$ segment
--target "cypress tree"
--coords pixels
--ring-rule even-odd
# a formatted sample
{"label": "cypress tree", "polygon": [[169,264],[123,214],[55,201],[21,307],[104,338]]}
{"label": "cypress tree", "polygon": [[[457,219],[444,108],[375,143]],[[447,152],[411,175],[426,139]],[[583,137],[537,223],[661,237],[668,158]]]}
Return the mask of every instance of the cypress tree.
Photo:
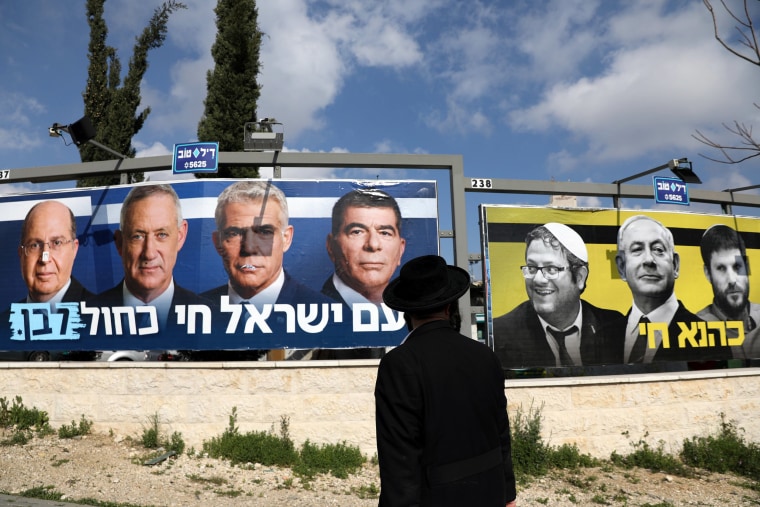
{"label": "cypress tree", "polygon": [[[148,51],[162,46],[166,37],[168,20],[171,13],[187,6],[175,0],[168,0],[155,9],[149,23],[136,39],[126,76],[121,84],[121,64],[115,49],[106,43],[108,30],[103,16],[105,0],[87,0],[86,7],[88,22],[90,29],[88,80],[83,96],[85,107],[85,115],[90,117],[97,133],[95,140],[117,152],[130,157],[134,156],[136,150],[132,147],[131,140],[141,129],[150,112],[150,106],[137,113],[141,101],[140,84],[148,68]],[[111,159],[115,156],[94,145],[86,143],[79,147],[82,162],[98,161]],[[83,177],[76,183],[80,187],[119,184],[119,175]],[[130,181],[142,181],[142,173],[130,174]]]}
{"label": "cypress tree", "polygon": [[[259,71],[259,56],[262,34],[258,26],[255,0],[219,0],[215,9],[216,16],[217,36],[211,50],[215,65],[207,74],[207,94],[204,104],[204,113],[198,124],[198,140],[202,142],[219,142],[219,152],[243,151],[244,123],[256,120],[257,101],[260,94],[260,87],[257,82]],[[220,167],[217,174],[198,173],[197,177],[218,177],[255,178],[259,175],[257,167]]]}

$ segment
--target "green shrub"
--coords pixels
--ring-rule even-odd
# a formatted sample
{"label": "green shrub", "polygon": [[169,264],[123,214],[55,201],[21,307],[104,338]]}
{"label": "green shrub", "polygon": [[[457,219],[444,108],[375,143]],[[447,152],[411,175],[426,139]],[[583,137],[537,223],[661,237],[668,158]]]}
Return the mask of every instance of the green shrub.
{"label": "green shrub", "polygon": [[21,396],[16,396],[10,407],[6,398],[0,398],[0,427],[7,428],[13,427],[18,430],[25,430],[30,429],[47,434],[51,431],[49,424],[49,417],[47,412],[39,410],[35,408],[26,408],[23,404]]}
{"label": "green shrub", "polygon": [[73,419],[70,427],[65,424],[59,428],[58,433],[59,438],[63,439],[90,434],[93,425],[92,421],[88,421],[83,414],[78,425]]}
{"label": "green shrub", "polygon": [[571,469],[576,469],[580,467],[594,467],[600,465],[600,461],[587,454],[582,454],[576,444],[564,444],[556,448],[550,448],[549,454],[550,468]]}
{"label": "green shrub", "polygon": [[283,416],[281,420],[280,431],[280,436],[275,435],[273,431],[267,432],[251,432],[240,434],[236,425],[237,418],[236,407],[233,408],[228,427],[220,437],[214,437],[209,441],[203,442],[203,451],[213,458],[229,459],[232,464],[243,463],[258,463],[265,465],[291,466],[298,462],[298,454],[288,432],[289,420]]}
{"label": "green shrub", "polygon": [[160,419],[157,413],[148,418],[149,423],[148,427],[144,427],[141,438],[141,442],[144,447],[148,449],[155,449],[160,447],[159,435],[160,425]]}
{"label": "green shrub", "polygon": [[731,472],[760,482],[760,447],[754,443],[747,443],[734,424],[725,420],[725,414],[721,413],[721,427],[717,435],[704,437],[693,437],[684,441],[680,457],[686,464],[719,473]]}
{"label": "green shrub", "polygon": [[534,409],[532,405],[527,414],[518,408],[511,425],[512,460],[516,476],[544,476],[548,471],[550,449],[542,440],[540,432],[541,428],[541,408]]}
{"label": "green shrub", "polygon": [[[694,471],[683,463],[678,457],[665,453],[664,448],[664,442],[660,441],[656,448],[651,446],[643,438],[636,442],[631,442],[634,450],[631,454],[623,456],[614,451],[611,455],[611,461],[616,464],[627,468],[636,467],[645,468],[655,472],[662,472],[685,477],[692,477],[695,475]],[[648,437],[648,432],[644,437]]]}
{"label": "green shrub", "polygon": [[144,447],[148,449],[157,449],[162,447],[168,450],[174,451],[179,455],[183,454],[185,447],[185,443],[180,433],[176,431],[168,438],[163,435],[160,427],[161,425],[159,415],[156,413],[148,418],[148,426],[143,428],[143,432],[141,438],[141,442]]}
{"label": "green shrub", "polygon": [[345,478],[359,470],[366,460],[357,447],[347,445],[345,441],[339,444],[325,444],[318,446],[307,440],[303,445],[300,451],[300,459],[294,468],[294,472],[300,475],[311,477],[320,473],[330,473],[337,478]]}
{"label": "green shrub", "polygon": [[543,441],[541,435],[541,408],[534,408],[532,405],[527,414],[518,408],[511,424],[512,454],[514,470],[518,480],[524,480],[529,476],[535,477],[546,475],[551,468],[574,469],[581,467],[599,466],[599,461],[587,454],[581,454],[576,445],[564,444],[559,447],[552,447]]}

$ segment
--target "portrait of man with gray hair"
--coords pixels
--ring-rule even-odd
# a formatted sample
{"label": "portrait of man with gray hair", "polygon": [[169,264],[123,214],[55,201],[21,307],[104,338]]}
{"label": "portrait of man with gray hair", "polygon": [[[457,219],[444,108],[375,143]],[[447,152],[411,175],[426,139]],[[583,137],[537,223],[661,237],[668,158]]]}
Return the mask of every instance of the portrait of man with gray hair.
{"label": "portrait of man with gray hair", "polygon": [[[730,359],[730,350],[724,346],[699,347],[690,345],[687,341],[685,347],[679,347],[678,338],[681,332],[681,324],[688,326],[692,323],[703,321],[698,316],[689,311],[675,295],[675,284],[680,272],[680,256],[676,251],[672,232],[659,221],[646,215],[634,215],[625,220],[618,230],[616,263],[621,279],[627,283],[633,298],[632,306],[621,326],[616,326],[618,334],[622,337],[619,355],[623,363],[646,363],[668,361],[698,361]],[[654,330],[654,347],[649,346],[649,332],[640,333],[642,323],[648,325],[652,323],[667,323],[668,346],[663,345],[663,331]]]}
{"label": "portrait of man with gray hair", "polygon": [[172,309],[177,305],[209,305],[209,301],[175,283],[173,273],[178,254],[185,242],[188,231],[188,223],[183,218],[180,200],[173,188],[167,184],[137,185],[129,191],[121,206],[119,229],[114,232],[114,241],[124,269],[124,279],[114,287],[94,297],[92,303],[97,306],[138,306],[150,305],[156,307],[159,330],[177,325],[177,316]]}
{"label": "portrait of man with gray hair", "polygon": [[230,184],[218,197],[215,212],[216,229],[212,234],[213,245],[221,258],[229,282],[201,294],[218,304],[221,296],[228,295],[230,304],[238,304],[244,302],[260,305],[282,303],[287,304],[331,302],[328,298],[295,280],[283,268],[284,255],[292,245],[295,229],[289,222],[288,204],[285,194],[271,182],[258,180],[245,180]]}
{"label": "portrait of man with gray hair", "polygon": [[[749,302],[749,264],[743,239],[737,231],[725,225],[717,224],[708,228],[701,237],[700,248],[705,276],[712,287],[714,301],[696,314],[706,321],[737,321],[743,323],[744,341],[742,346],[731,347],[734,359],[760,358],[760,327],[760,304]],[[738,336],[738,330],[727,327],[726,334],[730,337]]]}
{"label": "portrait of man with gray hair", "polygon": [[520,267],[529,299],[493,321],[494,349],[504,368],[531,366],[546,366],[555,367],[600,364],[607,362],[608,325],[623,317],[618,311],[599,308],[580,298],[587,285],[589,273],[587,248],[581,236],[569,226],[558,223],[547,223],[531,230],[526,237],[525,265]]}

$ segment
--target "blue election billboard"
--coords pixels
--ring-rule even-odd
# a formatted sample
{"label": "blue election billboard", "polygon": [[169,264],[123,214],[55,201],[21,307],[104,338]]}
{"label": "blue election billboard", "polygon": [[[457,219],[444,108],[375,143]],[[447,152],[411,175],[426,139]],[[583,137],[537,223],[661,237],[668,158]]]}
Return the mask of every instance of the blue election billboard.
{"label": "blue election billboard", "polygon": [[[0,295],[0,350],[129,350],[170,349],[191,350],[378,347],[398,345],[406,333],[403,316],[380,303],[377,296],[406,260],[421,255],[438,253],[437,191],[435,181],[271,180],[235,180],[216,179],[142,184],[15,195],[0,198],[0,234],[20,246],[0,251],[0,269],[4,282]],[[229,196],[217,210],[220,195],[240,186],[264,188],[257,198]],[[182,216],[177,218],[173,198],[152,194],[161,184],[177,196]],[[69,215],[62,206],[68,207],[75,220],[76,236],[67,231]],[[332,224],[333,208],[340,198],[347,203]],[[286,211],[276,203],[279,190],[286,199]],[[366,204],[367,196],[386,205]],[[121,205],[132,191],[129,207]],[[57,210],[43,220],[41,215]]]}

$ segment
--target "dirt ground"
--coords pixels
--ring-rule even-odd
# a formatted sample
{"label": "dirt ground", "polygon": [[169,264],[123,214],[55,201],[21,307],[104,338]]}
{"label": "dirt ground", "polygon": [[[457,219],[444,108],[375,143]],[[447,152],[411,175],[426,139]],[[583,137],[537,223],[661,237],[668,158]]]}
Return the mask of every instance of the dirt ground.
{"label": "dirt ground", "polygon": [[[101,434],[62,440],[55,436],[34,439],[25,445],[0,446],[0,493],[17,494],[33,488],[45,487],[62,494],[64,501],[74,502],[86,498],[145,506],[265,506],[269,507],[330,506],[358,507],[376,505],[380,484],[377,465],[366,464],[358,474],[342,480],[328,475],[304,482],[287,469],[257,465],[230,466],[227,462],[183,454],[150,466],[144,465],[148,452],[125,437]],[[690,479],[642,470],[604,467],[570,472],[560,471],[518,488],[518,507],[596,505],[658,507],[683,506],[760,506],[758,486],[745,479],[729,475],[709,474]]]}

